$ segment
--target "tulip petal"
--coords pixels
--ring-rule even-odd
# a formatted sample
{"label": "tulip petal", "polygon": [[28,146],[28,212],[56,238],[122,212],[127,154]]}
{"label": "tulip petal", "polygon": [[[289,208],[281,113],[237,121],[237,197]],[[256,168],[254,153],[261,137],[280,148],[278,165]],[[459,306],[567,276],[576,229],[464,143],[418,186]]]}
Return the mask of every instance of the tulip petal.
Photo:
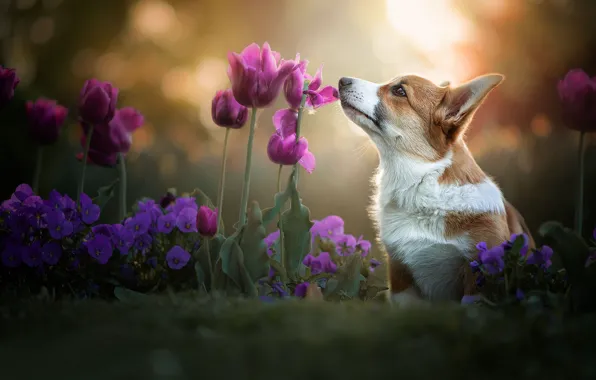
{"label": "tulip petal", "polygon": [[252,43],[243,50],[240,55],[243,59],[244,63],[249,67],[256,69],[260,68],[261,50],[258,44]]}
{"label": "tulip petal", "polygon": [[299,161],[299,163],[309,174],[313,172],[315,169],[316,165],[316,161],[315,157],[313,153],[307,150]]}
{"label": "tulip petal", "polygon": [[292,134],[296,134],[297,120],[297,112],[290,109],[283,109],[276,111],[273,117],[273,123],[276,129],[282,137],[286,137]]}
{"label": "tulip petal", "polygon": [[322,75],[323,65],[321,65],[317,70],[315,75],[311,82],[310,81],[309,88],[307,89],[315,91],[319,89],[322,83]]}

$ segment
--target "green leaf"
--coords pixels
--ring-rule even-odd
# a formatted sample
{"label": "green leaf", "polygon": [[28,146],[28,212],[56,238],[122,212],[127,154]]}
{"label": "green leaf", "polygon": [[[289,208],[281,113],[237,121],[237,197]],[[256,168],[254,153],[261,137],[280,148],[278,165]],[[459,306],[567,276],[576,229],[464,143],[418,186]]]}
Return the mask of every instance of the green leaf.
{"label": "green leaf", "polygon": [[266,236],[266,230],[262,221],[262,213],[257,202],[252,202],[251,206],[248,211],[248,216],[247,223],[243,229],[241,236],[239,245],[244,255],[244,264],[253,283],[267,275],[270,267],[266,244],[264,240]]}
{"label": "green leaf", "polygon": [[289,283],[288,282],[288,278],[285,269],[278,260],[270,259],[269,262],[271,267],[273,267],[276,272],[280,277],[281,281],[285,284]]}
{"label": "green leaf", "polygon": [[202,268],[200,263],[199,262],[195,262],[194,268],[197,281],[197,282],[199,289],[206,283],[206,277],[205,272]]}
{"label": "green leaf", "polygon": [[213,266],[213,270],[215,270],[215,265],[218,259],[221,248],[225,240],[226,240],[224,236],[219,234],[210,239],[203,238],[201,242],[200,246],[198,250],[195,254],[195,259],[201,266],[204,270],[205,280],[205,284],[208,289],[210,289],[211,283],[211,275],[209,269],[209,259],[208,255],[212,256],[211,257],[211,265]]}
{"label": "green leaf", "polygon": [[242,284],[241,273],[241,269],[244,260],[243,253],[237,241],[240,233],[244,229],[240,229],[233,235],[227,238],[222,245],[219,255],[221,262],[221,268],[224,274],[226,274],[240,288]]}
{"label": "green leaf", "polygon": [[589,255],[589,247],[579,235],[570,229],[564,227],[560,222],[546,222],[540,226],[539,233],[543,238],[545,244],[553,248],[554,252],[559,255],[563,265],[567,272],[570,282],[574,283],[583,281],[585,265],[587,259]]}
{"label": "green leaf", "polygon": [[106,186],[98,188],[98,195],[92,201],[99,206],[102,211],[109,200],[115,196],[115,190],[116,186],[120,179],[116,179],[111,183]]}
{"label": "green leaf", "polygon": [[114,288],[114,295],[119,301],[127,303],[140,303],[148,301],[148,296],[142,293],[136,292],[129,289],[122,287],[118,286]]}
{"label": "green leaf", "polygon": [[263,214],[262,219],[264,225],[267,225],[277,218],[282,209],[289,199],[292,193],[291,188],[292,180],[293,176],[290,176],[286,190],[282,192],[275,194],[274,199],[274,206],[263,210]]}
{"label": "green leaf", "polygon": [[330,278],[326,283],[324,291],[324,294],[326,297],[331,295],[334,294],[339,284],[339,281],[335,278]]}
{"label": "green leaf", "polygon": [[355,297],[359,294],[360,288],[360,283],[366,279],[360,273],[362,265],[362,258],[357,255],[353,255],[347,257],[344,265],[338,268],[335,278],[338,283],[336,289],[329,295],[337,295],[342,293],[350,297]]}
{"label": "green leaf", "polygon": [[291,176],[289,188],[291,193],[291,208],[282,214],[284,240],[285,260],[283,264],[286,269],[290,279],[296,279],[300,265],[305,257],[311,250],[311,236],[310,229],[314,223],[310,219],[310,210],[302,204],[296,187],[295,170]]}
{"label": "green leaf", "polygon": [[572,310],[576,312],[592,312],[596,311],[596,281],[596,271],[592,270],[591,266],[587,268],[585,266],[590,253],[590,249],[584,240],[576,233],[557,222],[547,222],[540,227],[539,232],[543,237],[545,244],[551,246],[556,254],[558,254],[566,271],[571,288],[569,293],[571,306]]}
{"label": "green leaf", "polygon": [[516,237],[516,238],[513,242],[512,246],[510,250],[510,254],[513,254],[519,256],[521,251],[525,244],[525,239],[523,235],[520,235]]}

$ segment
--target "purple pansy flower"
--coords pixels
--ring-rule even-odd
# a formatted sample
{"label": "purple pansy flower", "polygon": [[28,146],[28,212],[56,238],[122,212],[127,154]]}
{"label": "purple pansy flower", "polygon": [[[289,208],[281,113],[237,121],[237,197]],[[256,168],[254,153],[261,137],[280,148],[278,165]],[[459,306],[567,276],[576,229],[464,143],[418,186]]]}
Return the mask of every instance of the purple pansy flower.
{"label": "purple pansy flower", "polygon": [[151,235],[147,233],[143,234],[136,237],[134,243],[134,248],[136,249],[143,254],[150,250],[153,239]]}
{"label": "purple pansy flower", "polygon": [[311,284],[308,282],[304,282],[297,285],[296,285],[294,293],[295,296],[300,298],[304,298],[306,295],[308,287]]}
{"label": "purple pansy flower", "polygon": [[6,244],[3,251],[1,256],[3,264],[7,267],[11,268],[15,268],[20,266],[22,262],[22,253],[23,249],[22,245],[15,241],[9,240]]}
{"label": "purple pansy flower", "polygon": [[313,236],[313,240],[314,242],[314,237],[319,236],[322,238],[331,238],[335,236],[344,234],[344,222],[342,218],[334,215],[331,215],[319,221],[315,221],[311,228],[311,232]]}
{"label": "purple pansy flower", "polygon": [[160,233],[169,234],[173,230],[176,225],[176,216],[177,215],[172,212],[167,214],[162,215],[158,218],[157,225],[157,231]]}
{"label": "purple pansy flower", "polygon": [[187,207],[180,211],[177,217],[176,224],[179,230],[186,233],[194,232],[198,232],[196,223],[197,221],[197,210],[191,207]]}
{"label": "purple pansy flower", "polygon": [[55,241],[51,241],[44,244],[41,251],[41,257],[44,262],[49,265],[56,265],[59,261],[62,255],[62,249],[61,244]]}
{"label": "purple pansy flower", "polygon": [[182,268],[187,264],[190,259],[190,254],[181,247],[177,245],[170,249],[170,250],[166,255],[166,260],[168,267],[174,270],[178,270]]}
{"label": "purple pansy flower", "polygon": [[334,236],[333,241],[335,242],[337,254],[341,256],[347,256],[351,255],[355,252],[356,248],[357,242],[356,238],[352,235],[346,234],[342,234],[344,235]]}
{"label": "purple pansy flower", "polygon": [[176,215],[186,208],[190,208],[196,210],[198,210],[198,206],[194,197],[180,197],[178,198],[177,198],[173,206],[172,205],[172,209]]}
{"label": "purple pansy flower", "polygon": [[119,251],[121,255],[126,255],[129,251],[133,244],[135,239],[133,231],[125,227],[121,224],[116,224],[112,226],[112,241],[115,248]]}
{"label": "purple pansy flower", "polygon": [[503,271],[504,267],[504,259],[505,249],[501,244],[490,249],[480,251],[478,257],[483,267],[489,274],[494,275],[499,273]]}
{"label": "purple pansy flower", "polygon": [[36,241],[32,242],[30,246],[25,246],[22,251],[21,257],[23,262],[28,266],[33,268],[38,267],[42,264],[42,260],[41,245],[37,239]]}
{"label": "purple pansy flower", "polygon": [[333,273],[337,270],[337,266],[332,260],[328,252],[321,252],[317,257],[313,256],[312,254],[308,254],[303,260],[303,264],[310,268],[312,274],[327,273]]}
{"label": "purple pansy flower", "polygon": [[273,247],[276,241],[279,239],[280,235],[280,231],[279,229],[265,237],[264,241],[267,247],[267,253],[270,257],[274,254]]}
{"label": "purple pansy flower", "polygon": [[362,252],[361,255],[363,257],[368,255],[372,246],[371,242],[367,240],[364,240],[362,235],[358,238],[356,247]]}
{"label": "purple pansy flower", "polygon": [[95,223],[99,219],[100,213],[100,207],[93,203],[92,199],[86,194],[82,192],[80,199],[80,208],[81,218],[84,223],[88,225]]}
{"label": "purple pansy flower", "polygon": [[62,211],[58,210],[50,210],[46,215],[46,219],[47,227],[49,231],[51,237],[57,240],[67,237],[71,235],[73,231],[73,224],[66,219],[65,215]]}
{"label": "purple pansy flower", "polygon": [[151,215],[146,212],[139,212],[134,216],[126,220],[125,226],[132,231],[135,236],[143,235],[148,232],[151,222]]}
{"label": "purple pansy flower", "polygon": [[109,237],[105,235],[101,234],[97,234],[85,243],[89,255],[96,260],[101,264],[106,264],[112,255],[113,251],[113,248]]}
{"label": "purple pansy flower", "polygon": [[553,254],[552,248],[546,245],[545,245],[538,249],[534,250],[527,258],[527,264],[534,265],[543,266],[545,269],[551,266],[552,263],[551,258]]}

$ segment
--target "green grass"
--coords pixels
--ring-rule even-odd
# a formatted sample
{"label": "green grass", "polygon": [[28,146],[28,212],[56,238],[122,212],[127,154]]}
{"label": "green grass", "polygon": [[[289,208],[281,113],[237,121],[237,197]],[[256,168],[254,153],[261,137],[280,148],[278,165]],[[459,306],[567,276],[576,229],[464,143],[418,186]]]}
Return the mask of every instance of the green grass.
{"label": "green grass", "polygon": [[0,308],[0,378],[4,380],[39,379],[47,380],[144,379],[245,379],[249,380],[276,379],[477,379],[492,378],[515,379],[596,379],[596,318],[588,316],[566,322],[550,321],[546,316],[528,317],[509,317],[475,308],[437,306],[426,310],[398,310],[383,304],[282,302],[271,304],[248,301],[203,302],[152,296],[142,303],[131,304],[96,301],[57,303],[34,302],[17,306]]}

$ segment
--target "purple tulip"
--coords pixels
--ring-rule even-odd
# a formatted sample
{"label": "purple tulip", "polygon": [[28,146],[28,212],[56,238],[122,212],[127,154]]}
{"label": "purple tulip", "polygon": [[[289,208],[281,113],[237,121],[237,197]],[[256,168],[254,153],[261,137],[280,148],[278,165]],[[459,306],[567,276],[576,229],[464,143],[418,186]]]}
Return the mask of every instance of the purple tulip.
{"label": "purple tulip", "polygon": [[567,127],[578,131],[591,132],[596,132],[596,78],[590,78],[582,69],[573,69],[567,73],[563,80],[559,81],[558,86],[558,91],[562,104],[564,117],[567,123]]}
{"label": "purple tulip", "polygon": [[238,103],[234,97],[231,89],[227,89],[218,91],[212,101],[212,118],[215,124],[222,127],[238,129],[245,125],[248,117],[248,109],[244,106]]}
{"label": "purple tulip", "polygon": [[242,105],[247,107],[264,108],[272,104],[275,99],[279,94],[285,81],[290,74],[297,66],[297,62],[280,60],[280,53],[272,51],[269,44],[266,41],[261,49],[255,42],[248,46],[239,54],[232,52],[228,54],[229,67],[227,72],[232,84],[232,89],[235,99]]}
{"label": "purple tulip", "polygon": [[[306,71],[309,62],[303,59],[299,64],[297,69],[292,72],[284,84],[284,94],[287,101],[291,108],[295,109],[299,108],[304,91],[304,84],[305,80],[309,82],[306,92],[307,97],[305,107],[315,109],[338,100],[339,96],[337,89],[331,86],[327,86],[321,89],[322,79],[322,66],[318,69],[314,77],[310,76]],[[299,61],[299,56],[297,56],[296,61]]]}
{"label": "purple tulip", "polygon": [[[276,129],[276,133],[284,139],[293,135],[295,140],[297,121],[297,112],[291,109],[283,109],[276,111],[273,117],[273,123]],[[314,154],[307,149],[306,150],[299,159],[298,162],[308,173],[312,173],[316,166],[316,160]],[[272,137],[269,144],[273,139],[278,140],[280,139]],[[274,144],[278,144],[277,140]],[[277,162],[272,159],[273,162],[277,163]]]}
{"label": "purple tulip", "polygon": [[113,86],[108,82],[102,82],[96,79],[91,79],[86,81],[81,91],[79,98],[79,115],[82,121],[92,125],[96,125],[110,122],[115,114],[119,90]]}
{"label": "purple tulip", "polygon": [[55,143],[59,137],[62,126],[69,111],[65,107],[58,105],[56,101],[43,98],[40,98],[34,102],[30,101],[26,101],[26,109],[30,135],[32,139],[43,145],[47,145]]}
{"label": "purple tulip", "polygon": [[197,225],[199,233],[204,236],[209,237],[214,236],[217,232],[217,221],[218,211],[217,209],[213,210],[206,206],[201,206],[198,211],[197,216]]}
{"label": "purple tulip", "polygon": [[270,159],[273,162],[280,165],[293,165],[298,163],[308,149],[308,141],[303,136],[296,142],[296,134],[290,135],[284,138],[279,133],[274,133],[270,139],[267,148],[267,152]]}
{"label": "purple tulip", "polygon": [[[144,117],[135,109],[131,107],[125,107],[121,109],[116,110],[112,119],[109,123],[104,123],[95,125],[92,136],[88,157],[88,164],[111,167],[116,165],[119,153],[127,154],[132,144],[132,133],[144,124]],[[89,124],[81,123],[84,133],[81,139],[81,145],[84,149],[86,145],[87,134],[89,131]],[[76,156],[80,160],[84,156],[80,153]]]}
{"label": "purple tulip", "polygon": [[0,108],[7,104],[14,96],[14,91],[20,81],[17,75],[15,70],[10,68],[5,68],[0,65]]}

